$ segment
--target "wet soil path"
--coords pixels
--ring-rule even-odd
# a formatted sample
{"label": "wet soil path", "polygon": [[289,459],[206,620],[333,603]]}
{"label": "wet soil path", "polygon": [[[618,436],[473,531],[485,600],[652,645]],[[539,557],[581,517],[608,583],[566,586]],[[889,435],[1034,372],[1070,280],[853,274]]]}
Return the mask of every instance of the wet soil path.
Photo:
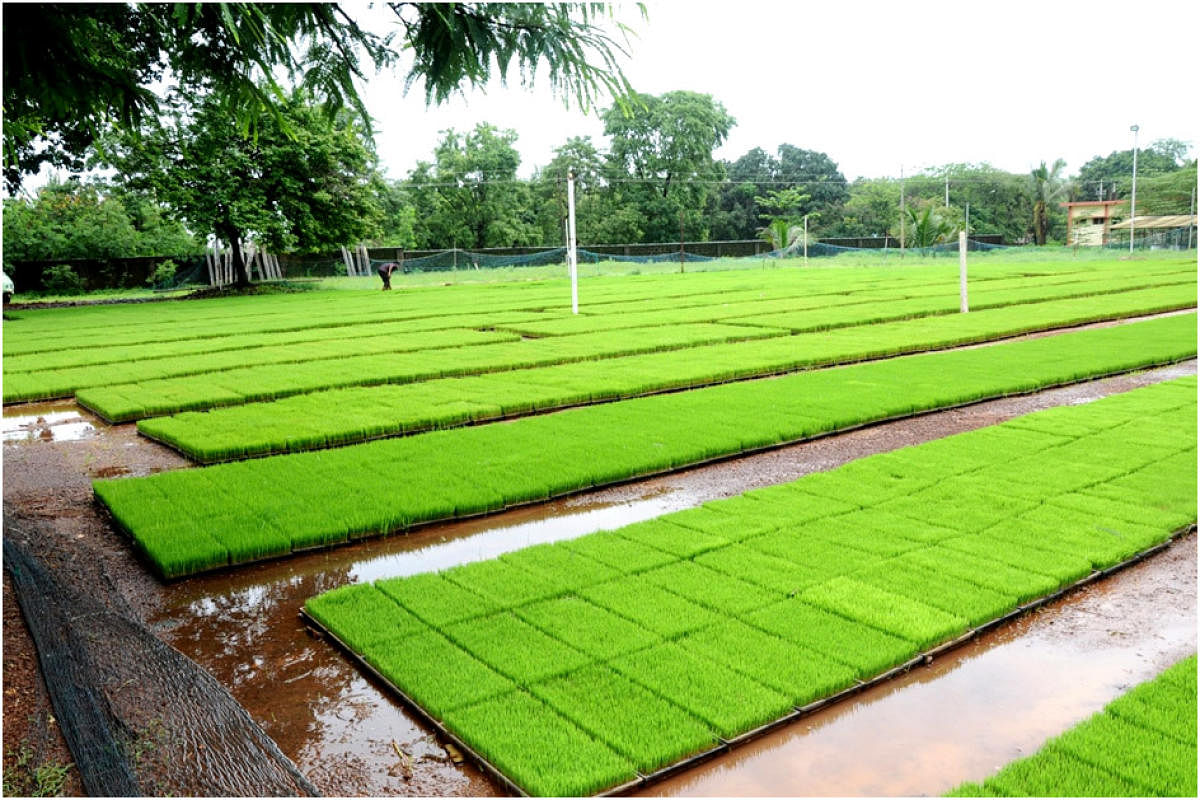
{"label": "wet soil path", "polygon": [[[137,436],[133,425],[107,427],[67,402],[11,408],[4,421],[4,502],[7,511],[41,523],[47,534],[31,545],[61,576],[112,585],[161,638],[192,658],[225,685],[323,793],[341,795],[492,795],[498,789],[471,767],[454,764],[439,744],[379,686],[299,623],[298,612],[305,598],[347,583],[425,571],[492,557],[517,548],[614,527],[833,467],[869,455],[996,423],[1043,408],[1082,402],[1197,371],[1195,362],[912,418],[479,519],[432,526],[407,536],[377,540],[170,584],[157,582],[91,504],[90,480],[95,477],[144,474],[187,466],[175,453]],[[915,794],[940,792],[964,778],[977,778],[1106,703],[1122,689],[1196,648],[1195,537],[1191,536],[1143,564],[986,636],[926,667],[778,732],[650,791],[689,794]],[[5,747],[36,731],[16,718],[38,710],[37,677],[27,675],[31,663],[18,616],[13,622],[5,586]],[[412,757],[408,771],[396,748]]]}

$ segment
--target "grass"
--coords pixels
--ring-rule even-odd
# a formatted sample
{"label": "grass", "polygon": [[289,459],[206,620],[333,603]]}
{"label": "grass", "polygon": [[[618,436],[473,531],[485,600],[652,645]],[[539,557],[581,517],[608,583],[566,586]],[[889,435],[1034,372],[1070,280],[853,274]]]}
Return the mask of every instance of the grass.
{"label": "grass", "polygon": [[950,792],[949,796],[1197,796],[1196,745],[1196,683],[1197,663],[1195,655],[1178,663],[1157,678],[1140,685],[1106,706],[1102,711],[1050,741],[1034,755],[1012,763],[980,783],[964,783]]}
{"label": "grass", "polygon": [[[1153,507],[1161,487],[1181,506],[1194,469],[1191,442],[1179,441],[1128,472],[1107,454],[1120,451],[1127,425],[1186,426],[1195,413],[1195,379],[1187,377],[1053,414],[1054,430],[1023,419],[884,454],[780,486],[654,520],[443,571],[339,590],[310,600],[310,611],[363,645],[362,655],[526,791],[556,795],[604,789],[792,714],[793,710],[879,674],[1110,562],[1114,554],[1074,525],[1085,520],[1073,511],[1048,525],[1088,491],[1137,476],[1124,502],[1097,505],[1087,522],[1099,531],[1124,524],[1125,508]],[[1138,690],[1074,740],[1055,742],[1048,750],[1055,774],[1020,766],[978,789],[979,793],[1049,791],[1069,778],[1079,786],[1153,794],[1166,790],[1195,794],[1179,754],[1195,754],[1195,660],[1189,684],[1185,666],[1170,673],[1156,695]],[[856,497],[863,474],[891,474],[895,490],[935,473],[944,504],[974,505],[983,472],[994,495],[970,514],[940,515],[937,527],[894,511],[895,493]],[[1039,475],[1055,475],[1082,455],[1109,468],[1070,490]],[[1150,546],[1171,536],[1174,517],[1152,515],[1136,529],[1136,547]],[[732,540],[710,532],[717,519],[741,520],[749,533]],[[1037,471],[1013,453],[1038,452]],[[1014,534],[1036,520],[1046,525],[1028,537]],[[1107,750],[1126,741],[1125,755],[1114,761]],[[571,747],[572,758],[550,749]],[[1008,491],[1020,502],[1001,502]]]}

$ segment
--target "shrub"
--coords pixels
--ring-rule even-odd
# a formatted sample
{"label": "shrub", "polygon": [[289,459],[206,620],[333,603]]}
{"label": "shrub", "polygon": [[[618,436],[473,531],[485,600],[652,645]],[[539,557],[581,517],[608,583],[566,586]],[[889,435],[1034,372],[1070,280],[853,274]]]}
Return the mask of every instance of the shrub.
{"label": "shrub", "polygon": [[157,288],[166,288],[173,284],[176,276],[177,266],[175,262],[170,259],[166,259],[158,264],[154,271],[146,280],[147,285]]}
{"label": "shrub", "polygon": [[82,277],[75,273],[71,266],[66,264],[60,264],[47,268],[43,273],[43,285],[47,291],[60,294],[78,294],[84,292],[84,281]]}

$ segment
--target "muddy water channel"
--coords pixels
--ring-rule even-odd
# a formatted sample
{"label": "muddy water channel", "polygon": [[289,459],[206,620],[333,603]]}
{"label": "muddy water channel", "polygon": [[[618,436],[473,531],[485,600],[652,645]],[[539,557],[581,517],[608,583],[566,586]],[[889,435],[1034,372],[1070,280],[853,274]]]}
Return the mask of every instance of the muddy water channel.
{"label": "muddy water channel", "polygon": [[[469,765],[455,764],[440,744],[379,685],[301,624],[297,614],[306,598],[347,583],[434,570],[637,521],[837,466],[853,459],[1004,421],[1041,408],[1082,402],[1197,371],[1195,360],[1181,365],[913,418],[484,518],[428,527],[406,536],[372,541],[164,585],[138,577],[139,595],[133,601],[153,630],[220,680],[322,792],[339,795],[494,795],[499,789]],[[651,793],[710,795],[933,794],[1031,751],[1044,740],[1196,647],[1196,538],[1193,534],[1138,565],[985,636],[918,669],[649,789]],[[36,451],[71,448],[63,463],[84,480],[101,469],[138,474],[179,465],[176,456],[130,433],[131,426],[109,429],[66,404],[5,409],[5,473],[39,463]],[[5,504],[31,502],[36,492],[5,476]]]}

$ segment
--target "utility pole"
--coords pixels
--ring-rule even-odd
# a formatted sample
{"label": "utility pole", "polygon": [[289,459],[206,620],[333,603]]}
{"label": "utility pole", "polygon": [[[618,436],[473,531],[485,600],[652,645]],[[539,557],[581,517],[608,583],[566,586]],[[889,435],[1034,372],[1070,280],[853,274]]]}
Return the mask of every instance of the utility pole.
{"label": "utility pole", "polygon": [[905,206],[904,183],[904,171],[901,165],[900,174],[900,246],[901,256],[903,256],[905,245]]}
{"label": "utility pole", "polygon": [[946,208],[949,208],[949,187],[948,174],[945,178],[945,197],[944,204]]}

